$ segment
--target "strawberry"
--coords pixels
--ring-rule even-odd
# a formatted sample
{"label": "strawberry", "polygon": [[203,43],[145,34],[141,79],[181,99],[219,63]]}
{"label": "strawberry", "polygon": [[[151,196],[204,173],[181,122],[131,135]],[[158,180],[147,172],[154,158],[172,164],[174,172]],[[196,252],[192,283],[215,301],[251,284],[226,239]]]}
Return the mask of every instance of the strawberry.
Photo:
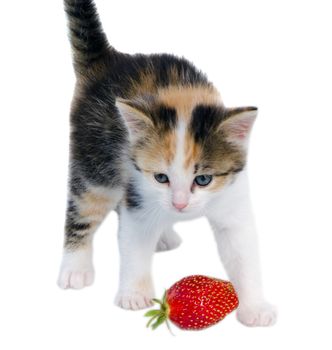
{"label": "strawberry", "polygon": [[200,275],[192,275],[184,278],[177,282],[165,292],[163,300],[154,299],[152,300],[160,305],[160,310],[149,310],[144,316],[151,317],[147,325],[149,327],[152,323],[152,329],[156,328],[161,324],[169,319],[173,323],[182,329],[191,330],[198,330],[206,328],[215,324],[221,320],[232,311],[236,309],[239,303],[235,290],[230,282]]}

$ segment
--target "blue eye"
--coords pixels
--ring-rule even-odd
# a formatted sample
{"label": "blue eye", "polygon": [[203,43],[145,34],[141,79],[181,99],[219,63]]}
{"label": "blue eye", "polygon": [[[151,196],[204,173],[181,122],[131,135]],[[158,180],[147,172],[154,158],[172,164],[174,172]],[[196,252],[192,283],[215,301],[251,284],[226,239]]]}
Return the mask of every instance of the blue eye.
{"label": "blue eye", "polygon": [[166,174],[158,173],[159,174],[155,174],[154,177],[156,180],[157,181],[160,183],[169,183],[169,180],[167,175]]}
{"label": "blue eye", "polygon": [[201,176],[196,176],[194,180],[195,183],[200,186],[207,186],[212,180],[212,175],[199,175]]}

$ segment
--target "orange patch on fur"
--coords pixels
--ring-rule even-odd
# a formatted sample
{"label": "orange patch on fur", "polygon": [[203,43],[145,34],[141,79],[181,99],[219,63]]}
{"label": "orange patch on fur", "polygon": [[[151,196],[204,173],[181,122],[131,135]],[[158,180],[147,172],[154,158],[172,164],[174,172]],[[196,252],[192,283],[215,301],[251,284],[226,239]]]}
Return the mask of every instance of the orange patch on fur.
{"label": "orange patch on fur", "polygon": [[152,284],[151,279],[147,276],[148,277],[143,277],[136,281],[135,285],[138,290],[143,291],[147,291],[151,290],[152,286]]}
{"label": "orange patch on fur", "polygon": [[148,70],[146,71],[142,71],[140,74],[139,79],[138,81],[132,80],[131,82],[132,86],[130,90],[130,95],[133,96],[142,96],[146,95],[155,94],[157,89],[156,80],[155,74],[152,71]]}
{"label": "orange patch on fur", "polygon": [[225,185],[228,181],[229,180],[229,176],[215,176],[211,185],[207,187],[207,191],[208,190],[212,192],[218,192],[221,188],[225,186]]}
{"label": "orange patch on fur", "polygon": [[151,131],[145,138],[146,141],[139,147],[135,149],[133,155],[137,162],[137,164],[143,171],[148,172],[152,172],[159,171],[163,168],[168,166],[171,163],[175,156],[176,148],[176,137],[175,130],[162,135],[158,135],[157,132],[150,130]]}
{"label": "orange patch on fur", "polygon": [[162,153],[163,151],[165,162],[169,165],[172,161],[174,159],[176,150],[176,137],[175,132],[170,132],[166,134],[161,145],[163,148]]}
{"label": "orange patch on fur", "polygon": [[222,105],[221,99],[219,93],[214,87],[210,86],[184,86],[174,85],[167,88],[158,90],[158,101],[165,105],[176,109],[179,118],[189,119],[191,115],[192,111],[196,106],[200,104],[211,105]]}
{"label": "orange patch on fur", "polygon": [[112,202],[110,197],[105,194],[99,192],[99,191],[92,188],[87,192],[83,194],[79,201],[79,213],[81,217],[86,218],[91,220],[91,222],[98,221],[107,214],[111,207]]}
{"label": "orange patch on fur", "polygon": [[201,146],[196,143],[195,142],[192,136],[187,131],[185,142],[185,161],[184,165],[187,170],[191,167],[195,167],[194,166],[199,160],[201,156],[202,151]]}

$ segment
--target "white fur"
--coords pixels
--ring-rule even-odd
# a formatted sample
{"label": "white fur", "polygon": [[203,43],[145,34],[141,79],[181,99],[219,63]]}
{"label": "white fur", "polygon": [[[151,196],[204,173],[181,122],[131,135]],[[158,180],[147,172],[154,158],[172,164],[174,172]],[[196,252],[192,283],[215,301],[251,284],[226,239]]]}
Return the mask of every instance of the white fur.
{"label": "white fur", "polygon": [[[203,188],[197,187],[192,193],[191,188],[194,178],[193,169],[185,169],[183,165],[184,161],[184,142],[186,125],[180,123],[177,133],[177,152],[173,164],[168,168],[158,169],[161,173],[166,173],[171,181],[169,185],[158,183],[152,175],[148,176],[131,167],[131,175],[140,191],[143,198],[143,208],[136,210],[129,210],[124,206],[120,206],[119,211],[120,216],[119,233],[120,265],[120,279],[119,288],[115,301],[117,305],[123,308],[135,310],[151,306],[151,299],[155,296],[151,273],[151,267],[154,252],[171,249],[179,245],[181,241],[171,228],[176,222],[206,216],[210,223],[214,232],[220,256],[231,281],[234,285],[239,297],[240,304],[237,314],[239,321],[248,326],[268,326],[274,324],[276,320],[276,311],[274,307],[266,302],[263,295],[260,271],[258,248],[255,225],[250,203],[246,169],[237,175],[235,181],[227,183],[221,191],[212,193]],[[63,288],[80,288],[91,283],[93,279],[92,255],[91,246],[86,250],[73,253],[67,252],[64,256],[63,265],[58,284]],[[187,201],[187,207],[180,211],[172,205],[174,200]]]}
{"label": "white fur", "polygon": [[[120,241],[121,265],[120,286],[117,298],[117,305],[136,310],[139,303],[142,307],[148,307],[149,303],[143,303],[142,300],[148,300],[153,294],[153,288],[151,274],[151,263],[154,250],[162,239],[162,227],[170,227],[176,222],[206,216],[211,224],[214,232],[221,260],[224,264],[230,279],[234,285],[239,296],[240,304],[237,315],[240,322],[249,326],[266,326],[274,324],[276,320],[276,313],[275,308],[266,302],[263,295],[260,273],[258,248],[255,225],[250,203],[246,170],[238,174],[235,181],[227,184],[222,190],[216,193],[211,193],[202,188],[197,188],[193,193],[189,192],[194,178],[192,169],[186,171],[183,167],[183,155],[184,126],[180,124],[178,131],[177,155],[170,168],[161,170],[169,176],[171,185],[159,184],[152,178],[148,178],[140,173],[135,171],[137,184],[144,196],[145,207],[137,213],[133,213],[122,208],[121,212],[119,237]],[[181,191],[187,195],[188,205],[183,211],[179,212],[172,205],[175,191]],[[139,288],[141,279],[149,282],[143,288]]]}
{"label": "white fur", "polygon": [[154,296],[154,291],[151,274],[151,266],[153,254],[156,248],[158,241],[162,234],[162,228],[161,223],[162,213],[156,204],[152,203],[147,207],[138,213],[132,213],[123,206],[120,211],[119,236],[120,262],[120,277],[119,290],[115,300],[116,304],[127,309],[135,309],[151,306],[151,300]]}
{"label": "white fur", "polygon": [[225,188],[222,194],[213,199],[207,206],[207,217],[211,225],[214,232],[220,256],[228,275],[234,286],[239,296],[240,304],[237,315],[239,320],[246,325],[251,326],[266,326],[274,324],[276,320],[276,313],[275,308],[266,302],[263,296],[257,240],[255,225],[248,192],[247,174],[244,170],[233,184]]}
{"label": "white fur", "polygon": [[[142,192],[146,194],[145,203],[151,203],[138,213],[132,213],[122,208],[120,218],[120,230],[119,239],[121,259],[120,288],[116,299],[119,306],[136,310],[139,303],[142,307],[148,307],[149,303],[143,303],[142,300],[147,300],[153,296],[153,288],[151,274],[151,264],[153,253],[158,242],[163,239],[162,232],[160,228],[170,226],[176,222],[201,216],[206,216],[211,224],[215,235],[221,260],[224,264],[230,279],[236,288],[241,303],[237,314],[239,321],[249,326],[266,326],[274,324],[276,320],[276,313],[275,308],[266,302],[263,296],[260,273],[258,251],[254,220],[252,214],[248,192],[247,177],[245,169],[233,183],[227,186],[217,194],[209,194],[209,200],[202,193],[199,198],[205,201],[205,207],[198,210],[194,207],[192,214],[189,208],[187,213],[175,213],[163,197],[164,193],[155,192],[145,178],[141,178]],[[139,289],[141,279],[149,282]],[[130,307],[131,303],[135,307]]]}
{"label": "white fur", "polygon": [[177,129],[176,138],[176,153],[175,157],[171,166],[167,171],[170,181],[171,194],[172,200],[172,204],[175,208],[179,205],[188,206],[190,198],[190,194],[192,171],[188,173],[188,170],[184,169],[185,157],[185,140],[186,130],[187,126],[185,122],[180,122]]}
{"label": "white fur", "polygon": [[89,246],[84,249],[73,251],[64,251],[58,282],[59,287],[63,289],[73,288],[74,289],[80,289],[84,287],[89,286],[93,283],[94,279],[94,269],[92,263],[92,248],[90,244]]}

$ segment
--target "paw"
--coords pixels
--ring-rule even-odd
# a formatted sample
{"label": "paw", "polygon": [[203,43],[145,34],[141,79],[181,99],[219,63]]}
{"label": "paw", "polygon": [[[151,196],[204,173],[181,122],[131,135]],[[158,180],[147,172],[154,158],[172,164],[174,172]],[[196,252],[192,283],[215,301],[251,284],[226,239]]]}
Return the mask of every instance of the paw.
{"label": "paw", "polygon": [[275,324],[277,319],[277,313],[276,308],[272,305],[266,302],[263,302],[255,304],[249,306],[245,305],[246,306],[239,306],[237,313],[237,319],[243,324],[250,327],[263,326],[271,326]]}
{"label": "paw", "polygon": [[94,271],[91,259],[91,253],[79,251],[81,252],[77,252],[65,253],[63,259],[58,279],[58,286],[63,289],[81,289],[85,287],[93,284],[94,278]]}
{"label": "paw", "polygon": [[153,304],[152,300],[153,296],[151,295],[146,294],[139,292],[134,291],[130,292],[119,292],[115,299],[115,304],[120,307],[127,310],[138,310],[148,308],[152,306],[153,306]]}
{"label": "paw", "polygon": [[163,233],[157,245],[156,250],[158,252],[166,251],[175,249],[180,246],[181,242],[182,244],[182,240],[180,237],[175,231],[171,230],[171,231]]}
{"label": "paw", "polygon": [[58,280],[58,286],[63,289],[70,289],[68,288],[77,289],[81,289],[88,286],[92,285],[94,280],[94,272],[93,270],[85,271],[81,271],[63,270],[62,272],[61,270]]}

